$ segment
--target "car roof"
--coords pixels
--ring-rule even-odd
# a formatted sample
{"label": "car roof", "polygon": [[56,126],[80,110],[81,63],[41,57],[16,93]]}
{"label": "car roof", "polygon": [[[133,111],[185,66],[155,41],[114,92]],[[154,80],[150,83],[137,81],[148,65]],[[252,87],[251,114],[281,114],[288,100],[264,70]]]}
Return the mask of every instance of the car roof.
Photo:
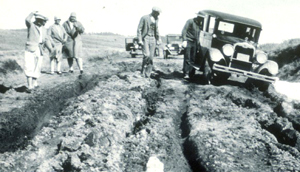
{"label": "car roof", "polygon": [[253,26],[258,28],[262,28],[262,27],[261,23],[255,20],[244,17],[239,16],[222,12],[211,10],[203,10],[202,13],[207,15],[214,16],[222,20],[224,20],[239,23],[248,25]]}

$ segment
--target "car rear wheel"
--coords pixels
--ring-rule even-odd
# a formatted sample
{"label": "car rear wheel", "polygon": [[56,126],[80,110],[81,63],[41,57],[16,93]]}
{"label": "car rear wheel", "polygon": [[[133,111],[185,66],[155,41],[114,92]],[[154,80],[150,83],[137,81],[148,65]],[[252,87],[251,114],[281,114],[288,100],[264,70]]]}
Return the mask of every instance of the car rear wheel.
{"label": "car rear wheel", "polygon": [[202,69],[205,84],[210,84],[212,79],[212,71],[207,60],[206,59],[204,63],[205,63],[203,66],[203,71]]}
{"label": "car rear wheel", "polygon": [[189,78],[191,78],[191,79],[195,76],[196,70],[193,68],[189,73]]}
{"label": "car rear wheel", "polygon": [[167,59],[168,57],[168,51],[164,50],[164,59]]}

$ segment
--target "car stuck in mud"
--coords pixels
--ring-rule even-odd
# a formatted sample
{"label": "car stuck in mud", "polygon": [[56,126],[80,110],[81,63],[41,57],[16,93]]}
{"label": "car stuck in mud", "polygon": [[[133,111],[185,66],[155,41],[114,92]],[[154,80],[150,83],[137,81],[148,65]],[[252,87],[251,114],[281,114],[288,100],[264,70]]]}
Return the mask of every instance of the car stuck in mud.
{"label": "car stuck in mud", "polygon": [[263,89],[267,88],[269,84],[274,82],[277,78],[275,77],[278,72],[278,66],[276,62],[269,60],[266,53],[259,49],[258,42],[262,27],[261,23],[255,20],[221,12],[210,10],[201,11],[203,15],[203,23],[202,30],[200,33],[200,41],[201,51],[195,60],[194,69],[189,74],[191,78],[195,74],[195,70],[202,70],[207,81],[207,83],[227,80],[230,77],[243,77],[245,82],[250,82]]}

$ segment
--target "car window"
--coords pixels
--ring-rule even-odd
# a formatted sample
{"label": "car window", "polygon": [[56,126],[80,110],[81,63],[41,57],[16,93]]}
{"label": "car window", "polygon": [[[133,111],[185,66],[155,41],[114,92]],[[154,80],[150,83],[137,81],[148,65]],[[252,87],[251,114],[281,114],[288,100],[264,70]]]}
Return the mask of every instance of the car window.
{"label": "car window", "polygon": [[168,36],[167,38],[168,42],[182,41],[180,40],[182,40],[182,36]]}
{"label": "car window", "polygon": [[234,27],[235,25],[231,23],[220,21],[219,23],[218,30],[222,32],[224,32],[233,33],[234,29]]}
{"label": "car window", "polygon": [[216,18],[214,17],[210,17],[209,28],[208,32],[211,33],[215,32],[214,31],[215,23]]}

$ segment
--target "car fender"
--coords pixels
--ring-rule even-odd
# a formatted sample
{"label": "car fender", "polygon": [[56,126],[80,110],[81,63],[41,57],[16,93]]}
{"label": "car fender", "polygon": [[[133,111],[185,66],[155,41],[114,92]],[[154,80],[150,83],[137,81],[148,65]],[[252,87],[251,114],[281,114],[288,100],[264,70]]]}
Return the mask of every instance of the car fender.
{"label": "car fender", "polygon": [[219,50],[215,48],[210,48],[209,51],[209,57],[211,61],[216,63],[217,62],[218,62],[223,59],[225,60],[223,55],[220,50]]}
{"label": "car fender", "polygon": [[275,75],[278,73],[278,68],[279,68],[277,63],[275,61],[269,60],[267,62],[263,64],[259,67],[258,66],[257,73],[260,73],[262,70],[267,69],[270,74],[274,76]]}

